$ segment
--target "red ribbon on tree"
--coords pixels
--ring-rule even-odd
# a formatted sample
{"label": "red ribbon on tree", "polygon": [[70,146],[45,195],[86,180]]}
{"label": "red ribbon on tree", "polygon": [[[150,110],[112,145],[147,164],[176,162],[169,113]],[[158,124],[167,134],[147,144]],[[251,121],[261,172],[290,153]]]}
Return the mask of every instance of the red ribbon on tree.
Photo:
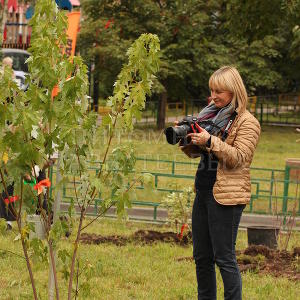
{"label": "red ribbon on tree", "polygon": [[17,196],[11,196],[7,198],[4,199],[5,204],[8,205],[10,203],[16,202],[19,198],[19,196],[15,195]]}
{"label": "red ribbon on tree", "polygon": [[38,191],[38,195],[42,193],[43,189],[43,187],[50,187],[51,185],[51,181],[47,178],[43,180],[42,180],[35,185],[34,188],[34,189]]}
{"label": "red ribbon on tree", "polygon": [[105,25],[105,29],[108,29],[113,22],[114,24],[114,20],[112,17],[112,19],[107,21]]}
{"label": "red ribbon on tree", "polygon": [[181,226],[181,231],[179,235],[179,239],[181,240],[183,236],[184,230],[187,229],[188,229],[188,223],[187,225],[186,223]]}

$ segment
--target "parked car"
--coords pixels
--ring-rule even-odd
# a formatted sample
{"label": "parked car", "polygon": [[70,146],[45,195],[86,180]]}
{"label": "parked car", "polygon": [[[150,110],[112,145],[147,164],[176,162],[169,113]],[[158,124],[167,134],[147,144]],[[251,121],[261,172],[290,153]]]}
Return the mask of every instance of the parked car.
{"label": "parked car", "polygon": [[25,83],[26,75],[28,75],[28,67],[26,63],[25,62],[29,57],[30,56],[29,52],[25,51],[26,50],[17,49],[3,48],[2,51],[3,57],[11,57],[13,60],[13,69],[15,74],[16,80],[19,86],[22,90],[26,90],[28,86],[29,85]]}

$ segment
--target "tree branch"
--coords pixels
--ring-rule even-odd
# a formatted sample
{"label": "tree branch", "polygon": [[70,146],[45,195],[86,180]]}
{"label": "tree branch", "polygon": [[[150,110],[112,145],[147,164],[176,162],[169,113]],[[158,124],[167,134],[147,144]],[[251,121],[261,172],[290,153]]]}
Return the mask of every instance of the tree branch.
{"label": "tree branch", "polygon": [[[116,202],[117,201],[112,201],[112,202],[103,212],[98,215],[91,221],[86,225],[82,227],[81,231],[82,231],[90,225],[95,221],[106,213]],[[125,192],[125,193],[129,191],[134,185],[142,176],[141,176],[135,180],[127,189]]]}
{"label": "tree branch", "polygon": [[[102,173],[102,170],[103,166],[106,161],[109,149],[110,148],[115,129],[118,116],[118,113],[115,117],[115,118],[110,135],[107,147],[106,148],[105,154],[102,161],[98,175],[98,177],[99,179]],[[96,188],[94,187],[91,195],[91,199],[92,199],[96,190]]]}
{"label": "tree branch", "polygon": [[16,253],[12,251],[0,248],[0,251],[7,252],[12,254],[16,256],[26,260],[27,259],[23,256]]}
{"label": "tree branch", "polygon": [[52,265],[53,274],[55,286],[56,298],[56,300],[59,300],[59,289],[58,285],[57,274],[55,260],[54,253],[53,249],[52,240],[49,240],[48,244],[49,246],[49,251],[52,263],[51,265]]}
{"label": "tree branch", "polygon": [[77,265],[76,280],[76,285],[75,296],[75,300],[77,299],[78,292],[79,292],[78,288],[79,284],[79,261],[77,258]]}
{"label": "tree branch", "polygon": [[79,207],[81,211],[82,207],[79,202],[79,199],[77,193],[75,181],[75,176],[73,176],[73,183],[75,194],[76,199],[77,203],[77,204]]}
{"label": "tree branch", "polygon": [[76,255],[77,255],[78,248],[80,237],[81,229],[84,217],[84,208],[82,208],[81,212],[79,225],[78,227],[76,239],[74,243],[74,247],[71,264],[69,281],[68,292],[68,300],[71,300],[72,298],[72,289],[74,272]]}
{"label": "tree branch", "polygon": [[27,267],[29,274],[32,287],[34,298],[36,300],[38,300],[37,294],[34,277],[33,276],[32,268],[30,262],[28,254],[27,249],[24,238],[21,233],[22,231],[22,229],[20,219],[17,219],[17,223],[19,232],[21,235],[21,240],[23,251],[23,252],[25,256]]}

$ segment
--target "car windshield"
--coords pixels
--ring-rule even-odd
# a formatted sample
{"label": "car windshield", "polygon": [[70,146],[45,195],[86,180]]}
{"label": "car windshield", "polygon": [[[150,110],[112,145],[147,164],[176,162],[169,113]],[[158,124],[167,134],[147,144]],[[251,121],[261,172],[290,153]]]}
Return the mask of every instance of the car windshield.
{"label": "car windshield", "polygon": [[25,53],[20,53],[10,52],[8,53],[4,53],[5,58],[6,57],[8,56],[12,58],[13,60],[13,69],[16,71],[22,71],[28,73],[28,67],[26,63],[25,65],[25,61],[29,58],[29,55]]}

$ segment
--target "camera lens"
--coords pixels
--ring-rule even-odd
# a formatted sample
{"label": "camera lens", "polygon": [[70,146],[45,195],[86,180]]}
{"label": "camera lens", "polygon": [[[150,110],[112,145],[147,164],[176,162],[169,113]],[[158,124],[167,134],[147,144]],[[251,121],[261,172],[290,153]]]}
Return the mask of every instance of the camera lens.
{"label": "camera lens", "polygon": [[176,127],[169,127],[165,129],[165,133],[166,137],[168,143],[174,145],[179,142],[179,140],[176,134]]}
{"label": "camera lens", "polygon": [[168,143],[174,145],[178,143],[181,139],[185,138],[189,130],[189,126],[185,124],[180,126],[174,127],[169,127],[165,129],[165,133],[166,137]]}

